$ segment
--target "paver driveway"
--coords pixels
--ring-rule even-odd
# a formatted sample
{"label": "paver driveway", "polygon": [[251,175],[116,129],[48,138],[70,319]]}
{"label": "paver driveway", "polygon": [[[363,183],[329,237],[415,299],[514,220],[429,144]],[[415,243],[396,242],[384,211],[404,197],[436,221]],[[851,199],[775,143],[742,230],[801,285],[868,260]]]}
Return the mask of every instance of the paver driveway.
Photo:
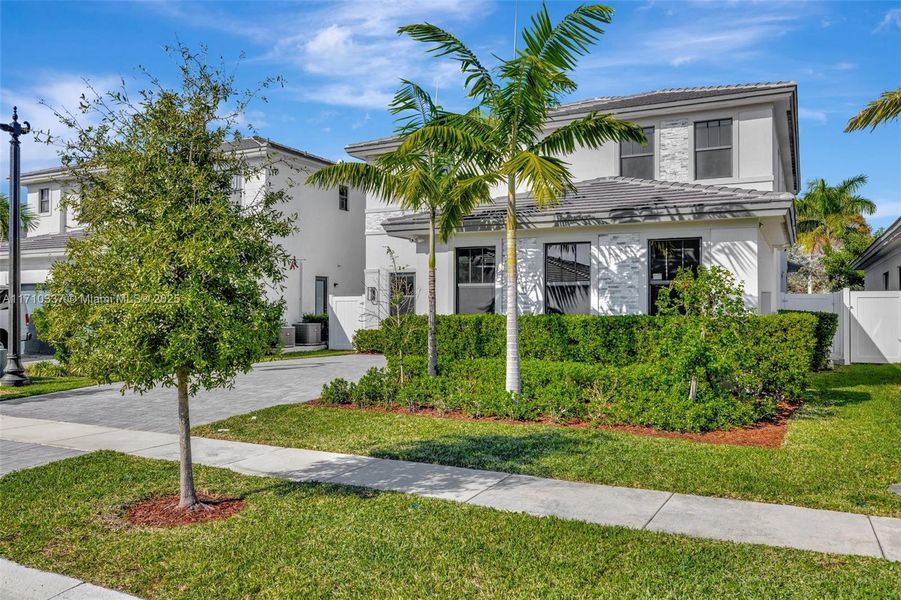
{"label": "paver driveway", "polygon": [[[346,355],[333,357],[311,358],[260,363],[250,372],[237,377],[233,388],[199,392],[191,401],[191,425],[198,425],[284,403],[303,402],[318,398],[323,384],[337,377],[355,381],[371,367],[385,365],[384,357],[376,355]],[[175,433],[177,429],[176,393],[174,388],[158,388],[141,395],[130,392],[121,395],[119,385],[105,385],[0,402],[0,414],[138,430]]]}

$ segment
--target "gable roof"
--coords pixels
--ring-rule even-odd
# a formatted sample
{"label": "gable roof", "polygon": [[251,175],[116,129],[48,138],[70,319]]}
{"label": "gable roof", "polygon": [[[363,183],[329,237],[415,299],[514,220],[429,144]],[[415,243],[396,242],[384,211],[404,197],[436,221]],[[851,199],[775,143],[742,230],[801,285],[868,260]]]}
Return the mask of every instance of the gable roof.
{"label": "gable roof", "polygon": [[[232,141],[223,143],[221,147],[225,151],[235,150],[243,152],[261,151],[270,148],[292,156],[308,160],[323,166],[334,165],[333,161],[317,155],[258,136],[251,136],[240,139],[236,142]],[[21,174],[22,180],[30,179],[39,181],[44,176],[50,176],[67,173],[63,167],[53,167],[44,169],[30,171]]]}
{"label": "gable roof", "polygon": [[[682,221],[777,216],[785,217],[788,240],[794,241],[795,232],[794,196],[786,192],[772,192],[697,184],[679,183],[610,176],[575,183],[575,192],[568,194],[556,205],[540,208],[530,195],[524,194],[517,197],[517,216],[520,228],[583,226],[668,221]],[[506,211],[506,197],[498,197],[490,204],[482,205],[465,218],[459,231],[486,231],[503,229]],[[387,219],[381,224],[388,234],[401,237],[427,233],[428,215],[424,213],[414,213]]]}
{"label": "gable roof", "polygon": [[[60,251],[64,250],[67,242],[71,238],[81,238],[85,235],[83,230],[78,229],[68,231],[64,233],[39,235],[30,237],[25,237],[21,238],[19,246],[21,252]],[[9,249],[9,245],[7,241],[0,243],[0,255],[8,255]]]}
{"label": "gable roof", "polygon": [[892,246],[898,245],[901,248],[901,218],[898,218],[895,222],[884,231],[880,236],[875,239],[865,251],[852,262],[851,269],[863,269],[871,264],[880,258],[884,251],[890,250]]}

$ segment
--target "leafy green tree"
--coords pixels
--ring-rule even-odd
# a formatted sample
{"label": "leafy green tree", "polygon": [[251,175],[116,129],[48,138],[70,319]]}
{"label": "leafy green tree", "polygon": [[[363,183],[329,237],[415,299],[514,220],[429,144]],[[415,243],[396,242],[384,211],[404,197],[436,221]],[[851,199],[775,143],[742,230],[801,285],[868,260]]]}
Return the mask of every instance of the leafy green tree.
{"label": "leafy green tree", "polygon": [[842,239],[849,230],[868,231],[868,226],[863,216],[873,214],[876,209],[876,204],[858,193],[868,179],[864,174],[846,179],[834,187],[821,178],[809,181],[805,194],[796,201],[798,237],[799,244],[810,254],[822,253],[826,248],[834,249],[840,245]]}
{"label": "leafy green tree", "polygon": [[[5,194],[0,193],[0,242],[4,242],[8,240],[10,210],[9,199]],[[38,221],[26,203],[21,203],[20,208],[20,222],[21,228],[25,231],[32,231],[38,226]]]}
{"label": "leafy green tree", "polygon": [[836,291],[846,288],[863,290],[864,282],[864,271],[852,269],[850,264],[865,251],[876,237],[867,229],[849,229],[842,238],[840,246],[835,249],[827,248],[820,259],[831,290]]}
{"label": "leafy green tree", "polygon": [[697,399],[699,379],[712,388],[723,388],[723,382],[731,379],[734,362],[729,355],[738,347],[738,336],[734,319],[749,314],[744,302],[744,287],[726,268],[715,266],[699,266],[696,270],[679,268],[671,285],[661,290],[657,299],[658,314],[664,317],[669,316],[684,315],[686,319],[673,319],[669,325],[678,330],[676,335],[663,337],[678,340],[678,345],[664,354],[671,357],[671,368],[690,380],[689,397],[693,402]]}
{"label": "leafy green tree", "polygon": [[901,87],[895,90],[889,90],[885,92],[877,99],[872,101],[854,117],[849,120],[844,132],[851,132],[869,127],[873,130],[877,125],[895,120],[901,115]]}
{"label": "leafy green tree", "polygon": [[261,89],[240,91],[224,68],[207,66],[205,53],[194,54],[181,45],[172,51],[180,70],[181,88],[169,90],[156,79],[134,104],[124,91],[82,98],[81,111],[93,115],[98,125],[82,127],[72,114],[57,114],[76,133],[62,152],[62,161],[80,190],[68,199],[87,235],[67,244],[67,261],[54,264],[48,280],[49,298],[44,308],[48,342],[64,349],[74,370],[102,381],[120,380],[124,387],[141,393],[159,385],[177,388],[180,453],[180,507],[190,509],[200,505],[194,486],[191,452],[189,400],[198,390],[229,386],[238,372],[247,372],[277,339],[284,303],[268,299],[267,291],[281,282],[288,255],[274,240],[291,234],[294,225],[277,209],[287,192],[264,189],[257,197],[240,202],[233,198],[233,178],[254,178],[266,165],[251,166],[228,142],[236,140],[238,122],[247,105]]}
{"label": "leafy green tree", "polygon": [[507,196],[505,225],[506,243],[506,315],[507,343],[506,390],[513,393],[521,392],[517,291],[516,232],[518,227],[516,213],[517,190],[522,185],[541,207],[557,202],[574,187],[569,165],[560,157],[582,147],[597,148],[609,141],[646,141],[638,125],[618,120],[610,114],[592,113],[553,129],[548,124],[551,110],[559,104],[563,96],[577,90],[571,75],[579,58],[587,53],[603,32],[602,26],[611,22],[613,10],[603,5],[580,5],[554,25],[543,3],[522,34],[523,46],[511,59],[501,59],[497,67],[490,69],[454,35],[430,23],[402,26],[398,32],[430,45],[429,53],[457,61],[464,76],[468,95],[479,103],[478,108],[464,114],[449,114],[409,135],[400,150],[422,146],[459,151],[477,159],[488,184],[505,186]]}
{"label": "leafy green tree", "polygon": [[[397,202],[403,209],[427,212],[429,219],[428,281],[428,373],[432,376],[437,375],[436,266],[436,233],[445,243],[468,214],[481,202],[490,201],[488,180],[476,171],[474,162],[453,149],[432,150],[421,143],[404,146],[381,156],[372,163],[339,163],[322,168],[308,178],[306,182],[324,187],[332,187],[339,184],[349,185],[380,197],[386,202]],[[426,91],[414,83],[404,80],[389,108],[391,113],[401,115],[397,132],[401,135],[408,136],[432,124],[440,117],[441,110]]]}

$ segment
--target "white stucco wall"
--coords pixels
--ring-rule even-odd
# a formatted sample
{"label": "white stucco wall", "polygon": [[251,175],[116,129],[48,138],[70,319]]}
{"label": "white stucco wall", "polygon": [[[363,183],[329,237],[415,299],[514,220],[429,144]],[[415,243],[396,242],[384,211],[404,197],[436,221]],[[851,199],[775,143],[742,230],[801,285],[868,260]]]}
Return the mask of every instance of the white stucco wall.
{"label": "white stucco wall", "polygon": [[888,272],[889,276],[889,290],[901,290],[901,243],[892,252],[888,253],[878,261],[868,266],[864,270],[865,275],[864,288],[867,291],[880,291],[884,290],[883,274]]}

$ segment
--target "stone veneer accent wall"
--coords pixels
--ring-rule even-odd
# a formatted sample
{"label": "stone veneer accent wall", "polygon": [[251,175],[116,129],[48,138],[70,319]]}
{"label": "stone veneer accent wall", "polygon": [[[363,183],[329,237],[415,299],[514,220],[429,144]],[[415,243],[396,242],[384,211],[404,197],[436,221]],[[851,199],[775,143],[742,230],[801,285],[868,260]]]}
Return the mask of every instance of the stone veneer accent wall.
{"label": "stone veneer accent wall", "polygon": [[642,279],[645,274],[643,267],[646,261],[646,249],[641,243],[640,236],[635,233],[599,234],[596,255],[598,302],[598,313],[602,315],[617,314],[635,314],[641,311],[640,293],[643,288]]}
{"label": "stone veneer accent wall", "polygon": [[385,233],[381,223],[390,218],[401,216],[408,214],[408,211],[400,210],[390,210],[388,211],[382,210],[367,212],[365,218],[365,233],[372,234]]}
{"label": "stone veneer accent wall", "polygon": [[688,182],[692,179],[690,169],[690,137],[692,130],[691,123],[686,119],[671,119],[661,121],[659,135],[659,179],[665,181]]}
{"label": "stone veneer accent wall", "polygon": [[[543,310],[543,245],[535,238],[527,238],[517,237],[518,295],[518,308],[520,314],[540,314]],[[500,255],[496,270],[496,285],[500,292],[501,305],[496,308],[498,313],[506,313],[506,240],[502,238]]]}

